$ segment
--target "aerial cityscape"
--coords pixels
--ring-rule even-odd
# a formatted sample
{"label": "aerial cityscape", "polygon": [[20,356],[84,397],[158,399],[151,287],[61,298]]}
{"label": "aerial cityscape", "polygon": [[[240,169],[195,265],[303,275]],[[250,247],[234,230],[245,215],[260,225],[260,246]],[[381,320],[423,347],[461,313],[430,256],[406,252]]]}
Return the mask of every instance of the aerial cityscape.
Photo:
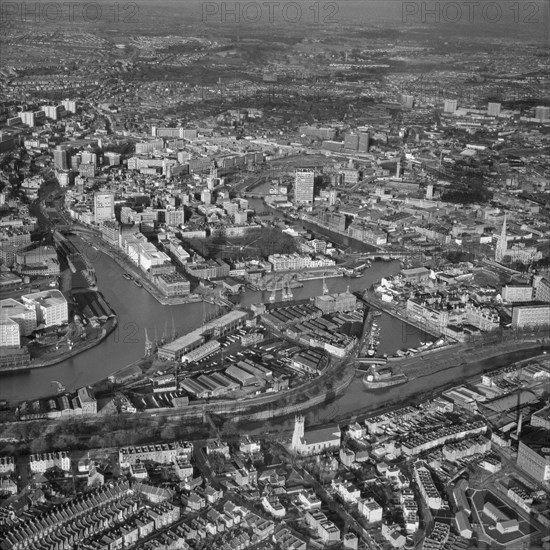
{"label": "aerial cityscape", "polygon": [[550,91],[549,2],[359,0],[255,2],[146,1],[100,2],[7,2],[0,9],[0,550],[346,550],[550,550]]}

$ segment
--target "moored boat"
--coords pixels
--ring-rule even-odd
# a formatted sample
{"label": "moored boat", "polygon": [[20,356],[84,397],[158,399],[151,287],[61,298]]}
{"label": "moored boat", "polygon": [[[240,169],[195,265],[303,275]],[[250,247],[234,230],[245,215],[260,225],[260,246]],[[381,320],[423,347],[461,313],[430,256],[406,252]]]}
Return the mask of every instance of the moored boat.
{"label": "moored boat", "polygon": [[144,287],[143,286],[142,283],[136,280],[134,280],[135,285],[139,287],[140,288]]}
{"label": "moored boat", "polygon": [[127,280],[132,280],[133,278],[130,274],[126,273],[122,273],[124,274],[122,276]]}
{"label": "moored boat", "polygon": [[392,371],[391,367],[384,367],[379,369],[373,368],[363,376],[363,383],[368,390],[380,389],[394,386],[402,384],[409,380],[405,374],[400,374],[394,375]]}

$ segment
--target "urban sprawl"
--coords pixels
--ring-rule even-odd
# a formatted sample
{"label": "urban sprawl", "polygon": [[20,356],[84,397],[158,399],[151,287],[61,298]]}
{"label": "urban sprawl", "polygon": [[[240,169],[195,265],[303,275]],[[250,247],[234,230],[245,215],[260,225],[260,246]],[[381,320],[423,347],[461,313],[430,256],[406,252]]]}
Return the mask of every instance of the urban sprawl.
{"label": "urban sprawl", "polygon": [[[396,548],[438,550],[550,548],[550,143],[548,52],[533,37],[518,48],[492,35],[467,46],[456,35],[433,36],[421,25],[416,38],[378,29],[366,38],[352,23],[291,38],[288,29],[260,41],[253,27],[237,31],[218,18],[176,35],[175,22],[146,20],[118,36],[90,25],[81,31],[17,20],[0,38],[6,61],[0,69],[0,506],[0,550],[191,549],[239,550],[380,549]],[[67,375],[89,351],[125,344],[130,334],[141,347],[143,357],[119,363],[105,354],[110,370],[88,384]],[[161,308],[163,320],[138,318],[119,326],[120,288]],[[34,373],[59,368],[53,391],[31,388]],[[2,379],[30,385],[23,400],[2,393]],[[389,326],[414,330],[415,343],[387,333]]]}

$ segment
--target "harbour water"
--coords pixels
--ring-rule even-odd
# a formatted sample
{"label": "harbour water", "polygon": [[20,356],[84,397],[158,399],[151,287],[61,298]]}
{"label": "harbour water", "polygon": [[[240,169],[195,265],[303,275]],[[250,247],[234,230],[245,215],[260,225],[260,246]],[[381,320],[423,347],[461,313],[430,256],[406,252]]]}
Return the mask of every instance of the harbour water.
{"label": "harbour water", "polygon": [[357,373],[354,379],[344,394],[325,406],[309,413],[306,420],[315,423],[325,423],[330,422],[339,417],[349,418],[367,408],[372,411],[382,407],[397,406],[403,406],[410,403],[415,396],[424,395],[432,389],[437,392],[442,388],[457,385],[463,380],[478,375],[481,370],[492,370],[540,354],[540,348],[531,348],[531,349],[512,351],[501,356],[480,361],[480,364],[475,363],[464,363],[455,365],[415,378],[410,379],[404,384],[383,389],[367,390],[362,382],[363,373]]}
{"label": "harbour water", "polygon": [[[106,377],[143,356],[145,344],[145,328],[150,339],[161,338],[164,332],[169,339],[174,324],[178,336],[201,326],[203,319],[216,314],[216,306],[200,303],[171,306],[162,306],[144,290],[122,277],[123,270],[108,256],[98,252],[92,257],[88,256],[96,271],[98,287],[117,314],[119,323],[118,328],[99,345],[70,359],[53,366],[19,373],[0,375],[0,398],[11,402],[51,395],[56,389],[51,381],[60,381],[69,391]],[[417,347],[424,337],[418,329],[409,326],[394,318],[384,314],[377,321],[381,331],[380,353],[392,354],[399,348]],[[326,283],[330,292],[344,292],[349,285],[350,291],[364,290],[381,278],[398,273],[399,262],[376,262],[359,278],[328,278]],[[295,299],[303,299],[322,294],[322,279],[304,282],[304,286],[293,290]],[[270,293],[247,291],[238,297],[241,305],[268,301]]]}

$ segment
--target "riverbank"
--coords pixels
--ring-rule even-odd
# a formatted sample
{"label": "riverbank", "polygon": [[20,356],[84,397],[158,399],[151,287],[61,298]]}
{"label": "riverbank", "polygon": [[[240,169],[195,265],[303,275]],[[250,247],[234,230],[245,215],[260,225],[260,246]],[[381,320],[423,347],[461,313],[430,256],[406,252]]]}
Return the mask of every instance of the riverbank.
{"label": "riverbank", "polygon": [[75,356],[103,342],[116,328],[118,323],[116,317],[107,320],[101,329],[101,335],[92,342],[86,342],[82,344],[76,344],[73,349],[48,360],[38,361],[30,365],[30,368],[39,368],[51,366]]}
{"label": "riverbank", "polygon": [[0,375],[5,374],[12,374],[29,370],[53,366],[57,364],[72,358],[98,345],[106,339],[117,327],[117,319],[114,317],[107,320],[101,329],[100,335],[92,341],[76,343],[71,350],[59,353],[55,353],[54,356],[47,359],[35,360],[31,360],[27,365],[14,367],[0,368]]}
{"label": "riverbank", "polygon": [[320,236],[331,241],[343,249],[352,247],[363,253],[370,254],[374,254],[378,252],[381,258],[385,255],[377,246],[362,242],[344,233],[341,233],[299,217],[291,216],[287,211],[276,208],[266,203],[263,198],[251,198],[248,205],[257,212],[260,211],[272,212],[285,219],[292,224],[300,224],[306,229],[316,236]]}
{"label": "riverbank", "polygon": [[[410,378],[407,384],[398,387],[375,390],[362,390],[374,395],[380,395],[384,396],[383,402],[375,402],[363,407],[354,410],[352,415],[349,411],[342,411],[338,406],[338,413],[332,421],[342,422],[352,416],[354,420],[361,421],[370,416],[377,411],[382,410],[386,412],[408,405],[417,405],[422,402],[431,399],[452,388],[473,380],[478,379],[480,375],[497,370],[504,367],[549,358],[546,353],[550,348],[550,343],[546,347],[538,345],[484,358],[469,364],[468,373],[431,388],[428,387],[410,394],[404,398],[403,391],[412,380]],[[353,384],[362,385],[364,373],[357,371]],[[429,386],[429,377],[434,373],[427,373],[414,378],[419,381],[423,378],[427,378],[425,386]],[[455,369],[455,366],[448,366],[437,371],[441,373]]]}
{"label": "riverbank", "polygon": [[[387,412],[408,405],[417,405],[424,401],[435,397],[451,387],[476,380],[480,374],[515,364],[532,361],[542,357],[540,347],[515,354],[496,355],[490,362],[472,364],[468,374],[430,388],[423,387],[404,398],[398,393],[409,384],[399,386],[400,390],[391,387],[382,392],[385,400],[378,402],[367,401],[366,405],[345,410],[339,406],[339,401],[346,398],[347,392],[340,392],[340,399],[322,401],[323,409],[318,406],[311,407],[312,401],[294,406],[251,411],[248,415],[242,410],[237,416],[218,414],[222,409],[205,411],[193,417],[194,422],[181,422],[184,417],[178,410],[168,414],[125,414],[112,417],[88,417],[80,419],[44,420],[5,423],[0,428],[0,441],[13,441],[13,454],[24,452],[32,440],[41,438],[49,451],[58,436],[65,432],[67,421],[71,423],[71,432],[75,441],[71,448],[88,449],[131,444],[144,444],[153,440],[150,434],[158,434],[169,425],[173,431],[172,438],[189,440],[202,439],[208,434],[225,437],[235,434],[248,433],[253,436],[264,437],[277,432],[279,438],[283,438],[292,432],[295,412],[300,412],[305,415],[308,429],[336,424],[343,426],[364,419],[382,411]],[[361,373],[349,380],[345,376],[340,383],[347,388],[362,385]],[[362,390],[363,395],[373,395],[370,391]],[[90,434],[97,435],[93,439]]]}
{"label": "riverbank", "polygon": [[[87,228],[76,227],[72,231],[78,235],[79,232],[87,234],[92,234],[95,238],[93,244],[89,245],[96,248],[96,250],[108,256],[142,285],[145,290],[163,306],[181,305],[200,302],[203,300],[203,296],[196,294],[191,294],[184,296],[166,296],[161,293],[135,264],[122,255],[122,251],[114,249],[92,230]],[[81,253],[89,256],[89,250],[80,250]],[[79,246],[73,242],[78,247]]]}
{"label": "riverbank", "polygon": [[418,320],[407,315],[405,310],[399,310],[397,306],[391,307],[391,305],[375,298],[366,291],[361,297],[358,296],[363,302],[373,308],[384,312],[408,324],[417,328],[423,332],[432,336],[437,339],[442,335],[429,328],[425,324],[418,321]]}

